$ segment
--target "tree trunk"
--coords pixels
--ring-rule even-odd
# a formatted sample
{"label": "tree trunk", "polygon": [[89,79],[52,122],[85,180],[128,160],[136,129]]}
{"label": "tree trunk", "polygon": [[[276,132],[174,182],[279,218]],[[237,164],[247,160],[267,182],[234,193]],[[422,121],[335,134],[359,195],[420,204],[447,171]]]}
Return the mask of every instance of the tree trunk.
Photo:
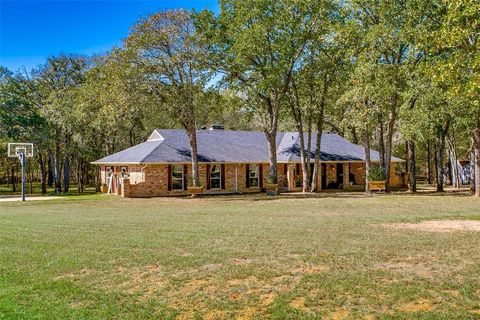
{"label": "tree trunk", "polygon": [[46,165],[43,153],[42,152],[38,152],[38,160],[40,172],[41,188],[41,192],[42,194],[46,194],[47,192],[47,174]]}
{"label": "tree trunk", "polygon": [[450,164],[450,168],[452,187],[456,189],[460,189],[460,180],[457,163],[456,145],[454,137],[453,136],[448,139],[449,152]]}
{"label": "tree trunk", "polygon": [[384,129],[383,125],[380,114],[378,117],[379,133],[379,153],[380,157],[379,162],[381,168],[385,168],[385,150],[384,133]]}
{"label": "tree trunk", "polygon": [[321,153],[321,142],[323,130],[326,97],[328,92],[329,84],[329,80],[328,75],[324,77],[323,89],[321,98],[319,106],[319,111],[316,126],[317,135],[316,139],[315,150],[314,166],[312,174],[311,192],[315,192],[318,191],[318,180],[321,173],[320,161]]}
{"label": "tree trunk", "polygon": [[70,161],[70,157],[67,153],[64,158],[63,171],[63,192],[66,193],[69,191],[70,181],[70,168],[71,166]]}
{"label": "tree trunk", "polygon": [[269,173],[269,177],[268,182],[271,183],[275,184],[278,182],[277,177],[277,160],[276,139],[276,127],[275,129],[269,132],[265,132],[267,138],[269,153],[269,166],[270,164]]}
{"label": "tree trunk", "polygon": [[53,169],[53,165],[52,160],[53,158],[51,154],[51,150],[48,150],[47,159],[46,158],[47,164],[47,186],[52,187],[53,185],[54,180]]}
{"label": "tree trunk", "polygon": [[475,197],[480,197],[480,128],[477,124],[477,129],[476,127],[473,131],[473,139],[474,143],[473,148],[475,152],[474,163],[474,176],[475,194],[474,192]]}
{"label": "tree trunk", "polygon": [[55,156],[53,160],[53,170],[55,187],[55,191],[58,195],[62,190],[60,174],[61,176],[61,151],[60,140],[59,140],[61,132],[58,128],[56,131],[56,136],[57,138],[55,142]]}
{"label": "tree trunk", "polygon": [[308,168],[307,161],[305,153],[305,145],[303,127],[301,120],[300,119],[300,123],[297,123],[297,129],[299,134],[300,150],[300,155],[302,166],[302,193],[306,193],[309,185]]}
{"label": "tree trunk", "polygon": [[364,139],[364,144],[365,156],[366,162],[365,160],[366,165],[365,174],[365,191],[366,193],[370,193],[369,186],[368,188],[368,183],[369,179],[368,178],[370,170],[371,165],[371,161],[370,154],[371,153],[370,146],[370,139],[368,130],[369,129],[365,130]]}
{"label": "tree trunk", "polygon": [[359,141],[357,133],[356,127],[352,127],[351,129],[352,141],[353,143],[358,145],[359,143]]}
{"label": "tree trunk", "polygon": [[427,182],[428,184],[432,184],[431,165],[431,152],[430,143],[430,139],[427,139],[427,153],[426,158]]}
{"label": "tree trunk", "polygon": [[318,123],[317,124],[317,130],[315,148],[314,168],[313,169],[312,175],[311,192],[315,192],[318,191],[318,179],[321,173],[320,165],[321,147],[322,131],[323,131],[321,122],[320,122]]}
{"label": "tree trunk", "polygon": [[312,177],[311,162],[312,139],[312,120],[311,116],[308,117],[307,128],[307,139],[306,154],[306,158],[307,174],[308,182],[306,188],[306,192],[311,190],[311,185],[312,181],[310,181],[311,177]]}
{"label": "tree trunk", "polygon": [[437,172],[437,176],[436,191],[439,192],[444,192],[444,172],[445,174],[443,162],[444,157],[445,141],[444,137],[439,137],[439,140],[437,145],[436,164]]}
{"label": "tree trunk", "polygon": [[28,177],[28,181],[30,189],[30,194],[33,194],[33,172],[32,163],[29,158],[26,162],[26,176]]}
{"label": "tree trunk", "polygon": [[389,192],[390,186],[390,181],[391,161],[393,145],[393,138],[394,128],[396,117],[396,102],[394,102],[394,105],[389,115],[387,131],[386,152],[385,153],[385,174],[386,178],[385,182],[386,192]]}
{"label": "tree trunk", "polygon": [[198,151],[196,135],[196,129],[194,126],[193,128],[189,128],[187,129],[187,133],[189,137],[189,140],[191,152],[192,172],[192,178],[193,186],[200,186],[199,168],[198,161]]}
{"label": "tree trunk", "polygon": [[100,167],[94,169],[94,180],[95,188],[96,192],[100,192]]}
{"label": "tree trunk", "polygon": [[409,141],[405,141],[405,148],[406,160],[404,164],[405,164],[405,169],[404,167],[405,172],[409,172]]}
{"label": "tree trunk", "polygon": [[470,153],[470,162],[469,166],[470,170],[469,181],[469,186],[470,192],[473,196],[475,193],[475,154],[476,156],[475,147],[475,142],[472,134],[471,142],[472,141]]}
{"label": "tree trunk", "polygon": [[438,181],[439,170],[438,167],[438,159],[437,161],[438,155],[438,148],[435,142],[434,144],[434,157],[433,162],[434,160],[435,178],[435,185],[437,185]]}
{"label": "tree trunk", "polygon": [[16,192],[15,170],[15,166],[12,166],[11,171],[11,175],[12,191],[15,192]]}
{"label": "tree trunk", "polygon": [[417,190],[416,185],[416,181],[415,150],[415,145],[413,141],[409,140],[408,142],[407,140],[409,169],[409,192],[416,192]]}
{"label": "tree trunk", "polygon": [[72,161],[70,153],[71,136],[69,133],[65,133],[65,141],[64,139],[65,145],[64,149],[63,170],[63,177],[64,193],[66,193],[69,191],[71,175],[71,161]]}
{"label": "tree trunk", "polygon": [[77,168],[76,172],[77,188],[77,192],[79,195],[82,191],[82,176],[81,159],[77,159]]}

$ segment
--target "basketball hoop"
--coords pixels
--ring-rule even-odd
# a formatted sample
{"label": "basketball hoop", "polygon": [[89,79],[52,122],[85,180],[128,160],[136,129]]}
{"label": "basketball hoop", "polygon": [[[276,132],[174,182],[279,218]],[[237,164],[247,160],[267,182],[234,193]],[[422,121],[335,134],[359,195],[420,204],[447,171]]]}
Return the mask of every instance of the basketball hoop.
{"label": "basketball hoop", "polygon": [[25,201],[25,174],[26,158],[31,158],[34,154],[33,143],[8,143],[8,157],[13,158],[17,158],[20,160],[22,167],[22,201]]}

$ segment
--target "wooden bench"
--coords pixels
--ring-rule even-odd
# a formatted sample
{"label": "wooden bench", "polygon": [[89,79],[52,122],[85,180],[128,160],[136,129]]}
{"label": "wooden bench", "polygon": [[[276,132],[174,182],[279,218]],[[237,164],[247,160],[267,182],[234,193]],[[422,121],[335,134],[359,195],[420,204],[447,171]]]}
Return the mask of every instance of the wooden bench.
{"label": "wooden bench", "polygon": [[386,188],[385,181],[368,181],[368,189],[371,191],[381,191],[385,192],[386,190]]}

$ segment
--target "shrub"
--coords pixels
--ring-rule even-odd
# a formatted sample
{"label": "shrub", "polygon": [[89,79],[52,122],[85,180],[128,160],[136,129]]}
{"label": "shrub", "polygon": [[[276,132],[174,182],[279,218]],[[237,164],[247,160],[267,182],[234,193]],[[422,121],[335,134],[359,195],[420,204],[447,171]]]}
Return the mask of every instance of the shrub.
{"label": "shrub", "polygon": [[370,181],[385,181],[386,179],[385,171],[384,168],[378,167],[373,167],[371,168],[370,169],[367,178]]}

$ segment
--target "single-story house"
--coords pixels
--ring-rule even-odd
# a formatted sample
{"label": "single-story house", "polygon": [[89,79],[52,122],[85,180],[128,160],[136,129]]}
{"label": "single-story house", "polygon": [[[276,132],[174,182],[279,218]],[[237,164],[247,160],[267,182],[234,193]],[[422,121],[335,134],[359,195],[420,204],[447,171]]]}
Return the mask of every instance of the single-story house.
{"label": "single-story house", "polygon": [[[188,136],[184,130],[174,129],[156,129],[145,142],[92,162],[100,166],[101,183],[109,192],[128,197],[147,197],[186,194],[188,181],[191,174],[191,156]],[[221,127],[213,127],[205,130],[198,130],[197,137],[200,182],[204,187],[204,193],[240,193],[261,191],[267,182],[269,163],[268,143],[263,132],[253,131],[235,131],[225,130]],[[321,144],[321,172],[318,183],[319,190],[365,188],[365,154],[364,147],[352,143],[336,134],[323,133]],[[299,134],[295,132],[278,132],[277,137],[277,177],[281,192],[301,191],[302,179],[299,142]],[[390,183],[391,187],[404,187],[405,180],[401,171],[404,167],[401,159],[392,157]],[[371,163],[379,162],[379,152],[371,150]],[[316,134],[312,135],[312,145],[315,146]],[[313,168],[314,151],[311,155]]]}

